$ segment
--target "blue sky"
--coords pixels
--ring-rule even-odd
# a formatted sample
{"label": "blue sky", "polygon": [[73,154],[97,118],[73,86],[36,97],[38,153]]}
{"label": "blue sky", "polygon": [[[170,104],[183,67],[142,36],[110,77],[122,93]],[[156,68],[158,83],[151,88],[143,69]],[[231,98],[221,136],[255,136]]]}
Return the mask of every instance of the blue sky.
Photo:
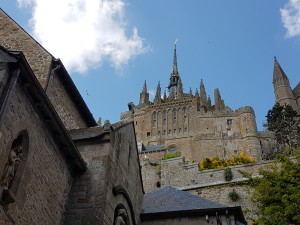
{"label": "blue sky", "polygon": [[[178,64],[184,89],[187,93],[192,86],[193,93],[200,85],[200,79],[203,79],[207,93],[213,98],[213,89],[218,87],[226,104],[233,109],[248,105],[254,108],[256,115],[258,128],[262,131],[262,124],[268,111],[275,102],[272,83],[274,57],[275,55],[289,78],[293,89],[300,80],[300,0],[251,0],[246,1],[232,0],[203,0],[199,1],[163,0],[140,1],[136,0],[54,0],[48,5],[42,5],[48,1],[30,0],[3,0],[1,6],[10,16],[41,43],[56,57],[62,59],[95,118],[102,117],[102,121],[108,119],[112,122],[118,122],[121,111],[126,111],[128,102],[138,103],[144,80],[147,80],[148,90],[155,91],[159,80],[163,91],[167,86],[173,58],[174,40],[179,39],[177,46]],[[97,8],[93,5],[87,6],[86,2],[102,6]],[[68,25],[75,27],[75,31],[68,29]],[[59,7],[62,12],[57,12]]]}

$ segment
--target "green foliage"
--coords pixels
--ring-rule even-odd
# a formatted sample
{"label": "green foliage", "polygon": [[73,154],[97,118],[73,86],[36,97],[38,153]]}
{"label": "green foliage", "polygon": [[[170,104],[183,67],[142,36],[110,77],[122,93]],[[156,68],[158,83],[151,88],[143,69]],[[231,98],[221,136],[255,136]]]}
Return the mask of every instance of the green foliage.
{"label": "green foliage", "polygon": [[238,193],[234,190],[233,191],[228,193],[229,198],[233,201],[237,201],[239,198],[239,197]]}
{"label": "green foliage", "polygon": [[233,178],[233,176],[231,168],[226,168],[224,171],[224,175],[225,181],[231,181]]}
{"label": "green foliage", "polygon": [[300,224],[300,153],[299,149],[296,153],[296,159],[293,160],[287,156],[278,154],[277,157],[276,164],[264,168],[259,171],[259,176],[252,178],[250,174],[243,173],[249,179],[249,183],[254,189],[252,200],[257,206],[257,210],[252,213],[257,216],[256,223],[262,225],[270,225],[276,224],[285,225]]}
{"label": "green foliage", "polygon": [[272,150],[263,155],[263,159],[274,159],[277,153],[284,154],[292,154],[293,151],[285,151],[286,145],[290,150],[295,149],[300,149],[300,121],[299,116],[296,111],[294,111],[292,107],[288,105],[282,106],[277,103],[273,107],[272,109],[268,111],[267,116],[267,122],[266,126],[268,130],[273,131],[275,136],[276,144]]}
{"label": "green foliage", "polygon": [[198,164],[200,164],[200,168],[201,170],[212,169],[221,168],[236,165],[240,165],[254,162],[254,160],[253,158],[248,156],[244,153],[240,153],[239,156],[235,157],[231,157],[229,160],[223,159],[219,159],[218,157],[214,158],[207,158],[203,160]]}
{"label": "green foliage", "polygon": [[163,159],[163,160],[167,160],[168,159],[180,157],[180,153],[174,152],[176,153],[165,153]]}

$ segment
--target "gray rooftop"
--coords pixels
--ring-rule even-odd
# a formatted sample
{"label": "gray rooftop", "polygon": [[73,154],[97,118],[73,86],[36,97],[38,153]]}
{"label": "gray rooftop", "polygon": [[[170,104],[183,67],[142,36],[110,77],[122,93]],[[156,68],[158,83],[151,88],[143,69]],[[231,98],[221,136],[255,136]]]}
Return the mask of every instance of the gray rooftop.
{"label": "gray rooftop", "polygon": [[143,152],[147,152],[158,151],[164,150],[164,148],[160,145],[145,145],[144,148],[145,146],[145,150],[143,150]]}
{"label": "gray rooftop", "polygon": [[150,193],[145,194],[144,201],[142,209],[144,214],[151,213],[170,212],[179,211],[194,210],[201,209],[220,208],[224,208],[228,206],[223,205],[204,199],[183,191],[176,189],[172,187],[166,187]]}

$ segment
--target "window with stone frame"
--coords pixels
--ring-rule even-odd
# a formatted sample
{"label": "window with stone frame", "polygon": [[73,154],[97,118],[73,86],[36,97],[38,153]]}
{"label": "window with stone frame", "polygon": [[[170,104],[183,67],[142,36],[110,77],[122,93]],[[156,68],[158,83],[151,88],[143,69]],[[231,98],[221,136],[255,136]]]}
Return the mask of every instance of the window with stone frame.
{"label": "window with stone frame", "polygon": [[165,126],[167,122],[167,113],[165,109],[162,114],[162,125]]}
{"label": "window with stone frame", "polygon": [[187,121],[187,110],[184,106],[183,111],[183,123],[186,123]]}
{"label": "window with stone frame", "polygon": [[173,123],[174,124],[178,123],[177,122],[177,113],[176,109],[173,109],[172,113]]}
{"label": "window with stone frame", "polygon": [[157,112],[153,112],[152,117],[152,127],[157,127]]}
{"label": "window with stone frame", "polygon": [[230,126],[232,125],[232,119],[227,119],[227,125]]}

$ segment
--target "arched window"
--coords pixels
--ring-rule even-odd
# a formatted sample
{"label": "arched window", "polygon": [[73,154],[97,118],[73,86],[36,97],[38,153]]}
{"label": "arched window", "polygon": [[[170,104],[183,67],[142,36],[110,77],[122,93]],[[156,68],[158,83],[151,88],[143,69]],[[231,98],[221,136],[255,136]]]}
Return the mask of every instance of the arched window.
{"label": "arched window", "polygon": [[155,112],[153,112],[152,117],[152,127],[156,127],[157,125],[157,113]]}
{"label": "arched window", "polygon": [[176,109],[173,109],[172,113],[173,123],[174,124],[178,123],[177,122],[177,113]]}

